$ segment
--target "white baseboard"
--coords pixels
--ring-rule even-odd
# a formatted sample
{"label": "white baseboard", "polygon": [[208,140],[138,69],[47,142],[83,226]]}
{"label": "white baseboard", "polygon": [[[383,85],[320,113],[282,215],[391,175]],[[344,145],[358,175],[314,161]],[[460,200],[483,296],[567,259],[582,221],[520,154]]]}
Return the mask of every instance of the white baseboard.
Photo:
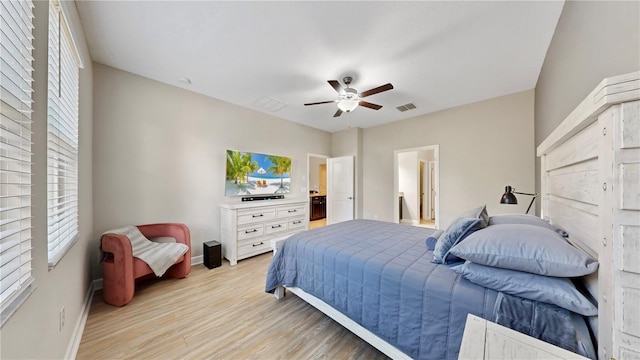
{"label": "white baseboard", "polygon": [[92,284],[94,288],[94,292],[98,290],[104,289],[103,288],[103,278],[98,279],[94,280]]}
{"label": "white baseboard", "polygon": [[95,280],[91,283],[87,292],[81,314],[74,328],[71,339],[67,347],[64,359],[75,359],[79,348],[86,323],[89,313],[94,293],[98,289],[102,289],[102,279],[98,279],[100,280]]}
{"label": "white baseboard", "polygon": [[197,256],[192,257],[191,262],[191,266],[203,263],[203,256],[201,255]]}

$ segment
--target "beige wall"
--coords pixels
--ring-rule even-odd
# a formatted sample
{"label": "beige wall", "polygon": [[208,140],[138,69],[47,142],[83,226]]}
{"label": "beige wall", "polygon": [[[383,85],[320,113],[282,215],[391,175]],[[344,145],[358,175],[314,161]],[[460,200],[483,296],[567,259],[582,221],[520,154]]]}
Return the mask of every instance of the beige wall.
{"label": "beige wall", "polygon": [[[604,78],[640,70],[640,1],[566,1],[539,76],[535,92],[535,145],[539,145],[592,90]],[[540,178],[539,160],[536,166],[536,179]],[[538,179],[536,188],[539,193],[540,184]]]}
{"label": "beige wall", "polygon": [[[91,266],[88,255],[97,252],[92,236],[92,133],[92,65],[90,61],[84,61],[84,68],[80,72],[79,127],[80,142],[79,147],[79,240],[52,270],[48,269],[47,245],[46,152],[47,66],[48,2],[35,1],[34,56],[34,70],[33,155],[33,212],[32,273],[35,279],[36,289],[1,329],[0,344],[0,359],[64,358],[83,311],[91,280]],[[63,4],[82,58],[90,59],[74,6]],[[65,312],[65,327],[59,331],[59,312],[64,306]]]}
{"label": "beige wall", "polygon": [[439,145],[440,172],[440,227],[444,228],[461,213],[475,206],[486,204],[489,214],[516,212],[524,213],[531,198],[520,195],[518,205],[500,205],[498,201],[506,185],[511,185],[521,191],[530,192],[535,188],[534,172],[533,105],[534,93],[532,89],[522,92],[421,116],[407,120],[365,129],[363,133],[363,160],[364,218],[393,221],[394,207],[397,197],[393,190],[394,185],[394,151],[432,145]]}
{"label": "beige wall", "polygon": [[[292,157],[291,195],[287,198],[308,198],[307,179],[307,153],[330,154],[331,137],[329,133],[291,122],[141,77],[94,62],[94,200],[94,234],[96,248],[99,234],[110,229],[126,225],[160,222],[181,222],[190,227],[193,257],[202,256],[202,242],[220,239],[220,203],[241,201],[238,197],[224,197],[226,150],[231,149]],[[97,266],[97,278],[101,278],[101,268]]]}

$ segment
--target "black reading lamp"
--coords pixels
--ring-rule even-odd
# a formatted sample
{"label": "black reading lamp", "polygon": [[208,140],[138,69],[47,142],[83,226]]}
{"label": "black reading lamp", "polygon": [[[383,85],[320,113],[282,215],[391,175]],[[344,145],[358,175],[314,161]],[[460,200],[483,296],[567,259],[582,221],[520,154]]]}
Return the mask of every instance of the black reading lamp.
{"label": "black reading lamp", "polygon": [[531,196],[533,197],[526,211],[527,215],[529,211],[535,200],[537,196],[537,194],[533,193],[525,193],[513,191],[516,190],[510,186],[506,186],[505,188],[505,192],[502,196],[500,202],[502,204],[514,204],[514,205],[518,203],[517,200],[516,196],[513,194],[518,194]]}

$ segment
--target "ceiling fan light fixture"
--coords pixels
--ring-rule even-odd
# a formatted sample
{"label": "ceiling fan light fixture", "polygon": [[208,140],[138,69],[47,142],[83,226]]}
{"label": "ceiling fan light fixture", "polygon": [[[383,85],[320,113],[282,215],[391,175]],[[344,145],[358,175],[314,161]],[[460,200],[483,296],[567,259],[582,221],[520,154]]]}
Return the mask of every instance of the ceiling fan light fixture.
{"label": "ceiling fan light fixture", "polygon": [[355,99],[343,99],[338,102],[338,108],[344,112],[350,112],[355,109],[358,105],[359,104],[359,100]]}

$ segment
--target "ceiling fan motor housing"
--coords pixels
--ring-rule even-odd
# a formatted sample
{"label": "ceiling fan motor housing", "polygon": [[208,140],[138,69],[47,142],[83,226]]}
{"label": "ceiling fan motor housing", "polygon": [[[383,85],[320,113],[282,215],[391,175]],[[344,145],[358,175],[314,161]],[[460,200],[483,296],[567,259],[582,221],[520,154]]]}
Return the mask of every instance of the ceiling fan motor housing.
{"label": "ceiling fan motor housing", "polygon": [[346,88],[345,90],[344,88],[345,94],[341,96],[341,100],[358,99],[359,99],[359,96],[356,89],[351,88]]}

